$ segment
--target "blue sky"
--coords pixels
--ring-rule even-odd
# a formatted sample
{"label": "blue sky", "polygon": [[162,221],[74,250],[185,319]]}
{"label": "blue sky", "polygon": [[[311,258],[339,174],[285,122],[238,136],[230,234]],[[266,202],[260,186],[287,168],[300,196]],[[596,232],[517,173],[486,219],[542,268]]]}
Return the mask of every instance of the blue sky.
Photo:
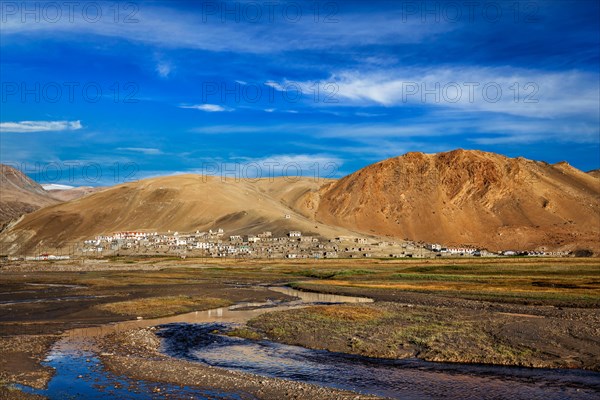
{"label": "blue sky", "polygon": [[105,185],[152,176],[189,172],[237,175],[244,177],[303,174],[308,176],[339,177],[377,161],[411,151],[436,152],[460,148],[494,151],[511,157],[522,156],[552,163],[564,160],[583,170],[600,168],[600,7],[598,1],[510,1],[504,2],[381,1],[199,2],[0,2],[0,76],[2,83],[0,122],[1,162],[17,166],[41,182],[77,185]]}

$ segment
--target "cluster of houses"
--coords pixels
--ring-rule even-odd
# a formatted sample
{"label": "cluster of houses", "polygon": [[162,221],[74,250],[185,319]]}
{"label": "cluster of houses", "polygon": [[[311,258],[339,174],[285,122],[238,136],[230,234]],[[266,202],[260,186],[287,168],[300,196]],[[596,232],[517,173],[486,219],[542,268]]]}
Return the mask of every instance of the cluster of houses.
{"label": "cluster of houses", "polygon": [[284,236],[277,237],[268,231],[252,235],[232,235],[226,236],[222,228],[205,232],[186,233],[172,232],[163,233],[153,232],[120,232],[110,235],[99,236],[93,239],[84,241],[81,250],[84,254],[174,254],[184,256],[193,256],[257,258],[337,258],[340,247],[339,243],[330,240],[322,241],[319,237],[302,235],[301,231],[290,231]]}
{"label": "cluster of houses", "polygon": [[276,236],[268,231],[257,234],[239,235],[241,234],[226,235],[222,228],[205,232],[183,233],[167,231],[168,233],[132,231],[117,232],[111,235],[104,235],[85,241],[78,250],[84,255],[100,256],[109,255],[152,255],[169,254],[181,256],[236,258],[286,258],[290,259],[353,258],[403,258],[499,256],[531,255],[536,256],[567,254],[550,254],[542,252],[530,252],[526,254],[509,251],[494,253],[474,248],[464,247],[444,247],[439,244],[420,244],[409,242],[384,241],[365,237],[338,237],[331,239],[324,239],[317,236],[305,235],[300,231],[290,231],[282,236]]}
{"label": "cluster of houses", "polygon": [[36,256],[20,257],[2,256],[8,260],[19,260],[36,261],[69,259],[73,256],[93,257],[139,255],[170,255],[182,257],[245,258],[306,259],[367,258],[422,258],[445,257],[550,256],[556,257],[569,256],[570,252],[526,251],[516,251],[508,250],[494,253],[471,247],[446,247],[435,243],[397,242],[368,237],[342,236],[330,239],[304,234],[300,231],[292,230],[278,236],[268,231],[256,234],[241,235],[237,234],[227,235],[222,228],[205,232],[183,233],[169,231],[165,233],[136,231],[124,231],[100,236],[72,245],[69,251],[58,249],[61,255],[52,255],[52,249],[39,248]]}
{"label": "cluster of houses", "polygon": [[169,232],[165,233],[133,231],[118,232],[111,235],[102,235],[90,240],[85,240],[78,250],[85,255],[117,255],[170,254],[183,256],[250,258],[286,258],[290,259],[323,258],[366,258],[371,257],[394,258],[432,256],[425,247],[412,244],[373,240],[362,237],[338,237],[331,239],[324,239],[317,236],[305,235],[300,231],[289,231],[283,236],[276,236],[267,231],[258,234],[240,235],[226,235],[222,228],[213,231],[189,233]]}
{"label": "cluster of houses", "polygon": [[429,250],[436,253],[439,256],[449,255],[450,256],[473,256],[477,257],[508,256],[534,256],[541,257],[546,256],[561,257],[570,255],[570,253],[565,251],[556,251],[552,252],[544,251],[521,251],[505,250],[497,252],[491,252],[484,250],[474,248],[462,247],[444,247],[439,244],[426,244],[425,247]]}

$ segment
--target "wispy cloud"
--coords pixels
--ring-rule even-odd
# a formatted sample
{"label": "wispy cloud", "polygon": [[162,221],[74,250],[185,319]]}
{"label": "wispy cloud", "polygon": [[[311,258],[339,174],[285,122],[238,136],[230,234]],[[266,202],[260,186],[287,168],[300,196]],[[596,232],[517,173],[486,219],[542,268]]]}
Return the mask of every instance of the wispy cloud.
{"label": "wispy cloud", "polygon": [[258,134],[263,133],[277,133],[289,131],[291,132],[295,132],[303,129],[303,126],[297,126],[285,124],[280,125],[214,125],[192,128],[189,132],[204,134],[247,134],[254,133]]}
{"label": "wispy cloud", "polygon": [[[224,158],[219,157],[213,158],[201,158],[193,160],[196,165],[202,165],[201,168],[181,169],[167,173],[170,175],[193,174],[219,176],[229,179],[267,179],[279,177],[294,179],[298,177],[311,177],[315,179],[326,179],[340,177],[344,160],[340,157],[323,152],[311,154],[277,154],[261,157],[240,156]],[[165,175],[165,171],[157,171],[153,176]]]}
{"label": "wispy cloud", "polygon": [[159,155],[164,153],[159,149],[155,148],[147,148],[129,147],[125,147],[123,148],[117,148],[118,151],[123,151],[141,153],[147,155]]}
{"label": "wispy cloud", "polygon": [[[409,106],[456,109],[467,111],[500,113],[538,118],[554,118],[558,116],[570,116],[583,115],[598,118],[600,112],[598,108],[598,91],[599,79],[596,74],[574,70],[557,72],[509,67],[477,67],[456,65],[450,66],[392,69],[383,69],[375,71],[361,72],[350,70],[335,72],[326,80],[317,81],[293,82],[308,93],[316,87],[323,88],[335,101],[324,105],[359,106],[367,107],[376,106],[396,107]],[[281,91],[292,81],[268,83],[271,87]],[[314,103],[320,107],[324,104]]]}
{"label": "wispy cloud", "polygon": [[228,170],[234,170],[233,164],[240,166],[239,170],[243,173],[243,178],[260,178],[287,177],[291,178],[299,176],[312,177],[316,179],[331,178],[338,177],[344,161],[338,156],[322,153],[316,154],[277,154],[259,158],[249,157],[236,157],[227,162],[222,163],[222,169],[225,164]]}
{"label": "wispy cloud", "polygon": [[179,106],[180,108],[187,109],[191,109],[198,110],[206,112],[222,112],[233,111],[233,109],[232,108],[219,105],[211,104],[201,104],[197,105],[183,105]]}
{"label": "wispy cloud", "polygon": [[160,61],[156,66],[156,71],[161,77],[165,78],[169,77],[170,73],[171,73],[172,67],[170,63]]}
{"label": "wispy cloud", "polygon": [[[296,3],[294,8],[300,8],[301,17],[297,19],[287,15],[287,4],[275,3],[274,15],[266,5],[260,11],[262,24],[244,17],[225,15],[225,22],[219,9],[213,14],[179,11],[167,7],[145,3],[140,6],[131,19],[122,23],[114,23],[114,18],[106,16],[112,13],[105,10],[105,16],[92,23],[82,17],[82,12],[74,12],[72,19],[64,15],[55,22],[43,18],[35,23],[23,23],[20,13],[7,13],[0,27],[0,32],[5,35],[26,33],[32,35],[90,34],[112,37],[121,37],[129,41],[153,45],[163,48],[184,48],[214,51],[227,51],[264,54],[307,49],[331,49],[333,45],[344,48],[356,46],[377,45],[385,41],[391,44],[404,43],[418,43],[426,38],[456,29],[452,23],[424,24],[419,20],[403,21],[401,9],[375,11],[368,13],[355,11],[341,3],[327,3],[335,6],[335,10],[321,10],[324,14],[315,20],[314,4]],[[226,7],[226,2],[214,2],[215,6]],[[269,24],[269,29],[265,29],[265,23]],[[273,14],[275,21],[269,21]],[[332,14],[330,19],[326,14]]]}
{"label": "wispy cloud", "polygon": [[83,129],[82,123],[78,120],[76,121],[31,121],[9,122],[4,122],[0,123],[0,132],[26,133],[42,132],[63,131],[69,131]]}
{"label": "wispy cloud", "polygon": [[360,112],[356,112],[355,115],[361,117],[372,118],[386,116],[386,114],[380,113],[374,113]]}
{"label": "wispy cloud", "polygon": [[275,108],[268,108],[263,110],[268,113],[280,112],[283,113],[297,114],[300,113],[296,110],[279,110]]}

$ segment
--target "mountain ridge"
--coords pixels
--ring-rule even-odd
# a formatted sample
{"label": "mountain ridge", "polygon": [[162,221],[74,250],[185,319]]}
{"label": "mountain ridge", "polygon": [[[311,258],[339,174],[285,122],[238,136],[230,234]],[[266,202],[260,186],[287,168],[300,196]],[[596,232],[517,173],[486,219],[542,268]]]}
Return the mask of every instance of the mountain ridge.
{"label": "mountain ridge", "polygon": [[29,251],[38,244],[65,243],[121,230],[190,231],[224,228],[228,234],[255,234],[265,230],[281,235],[293,229],[328,238],[343,235],[359,234],[444,244],[450,246],[468,245],[491,250],[572,250],[585,247],[600,253],[600,180],[563,162],[553,164],[521,158],[510,158],[494,153],[459,149],[449,152],[430,154],[412,152],[375,163],[337,180],[317,180],[309,178],[290,178],[233,180],[192,174],[153,178],[114,186],[65,203],[51,205],[27,215],[0,235],[0,244],[11,253]]}
{"label": "mountain ridge", "polygon": [[597,247],[593,242],[600,234],[600,186],[592,177],[565,163],[550,164],[521,158],[510,158],[494,153],[458,149],[453,151],[435,154],[409,153],[373,164],[322,188],[317,213],[317,221],[340,226],[350,226],[362,232],[371,232],[422,241],[439,242],[451,245],[470,244],[494,250],[510,248],[535,248],[549,246],[556,248],[575,246],[569,236],[583,232],[582,245]]}

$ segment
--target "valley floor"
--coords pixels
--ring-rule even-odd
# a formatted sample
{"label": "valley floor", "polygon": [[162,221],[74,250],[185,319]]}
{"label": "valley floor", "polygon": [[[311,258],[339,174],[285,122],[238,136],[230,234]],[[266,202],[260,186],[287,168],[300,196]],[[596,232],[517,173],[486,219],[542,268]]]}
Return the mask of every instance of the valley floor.
{"label": "valley floor", "polygon": [[[317,306],[262,314],[230,334],[257,340],[266,339],[312,348],[384,358],[414,357],[436,361],[600,370],[600,260],[591,258],[436,260],[351,260],[239,261],[157,258],[115,258],[106,262],[99,260],[1,264],[0,273],[0,395],[9,398],[14,395],[11,383],[43,388],[52,376],[52,370],[40,364],[51,346],[63,332],[76,327],[92,326],[141,317],[150,318],[224,306],[236,303],[290,299],[283,294],[267,290],[266,286],[289,284],[301,290],[370,297],[375,303]],[[103,344],[113,349],[114,357],[103,357],[104,365],[119,374],[185,385],[198,383],[198,376],[204,376],[204,385],[240,386],[242,381],[215,368],[191,367],[173,359],[157,357],[154,349],[140,350],[122,345],[123,338],[113,337]],[[250,394],[258,398],[293,397],[300,393],[314,393],[314,398],[326,398],[334,393],[285,381],[276,381],[280,391],[265,391],[260,381],[243,383]],[[145,368],[134,368],[122,355],[133,350]],[[347,395],[339,391],[340,399]]]}

